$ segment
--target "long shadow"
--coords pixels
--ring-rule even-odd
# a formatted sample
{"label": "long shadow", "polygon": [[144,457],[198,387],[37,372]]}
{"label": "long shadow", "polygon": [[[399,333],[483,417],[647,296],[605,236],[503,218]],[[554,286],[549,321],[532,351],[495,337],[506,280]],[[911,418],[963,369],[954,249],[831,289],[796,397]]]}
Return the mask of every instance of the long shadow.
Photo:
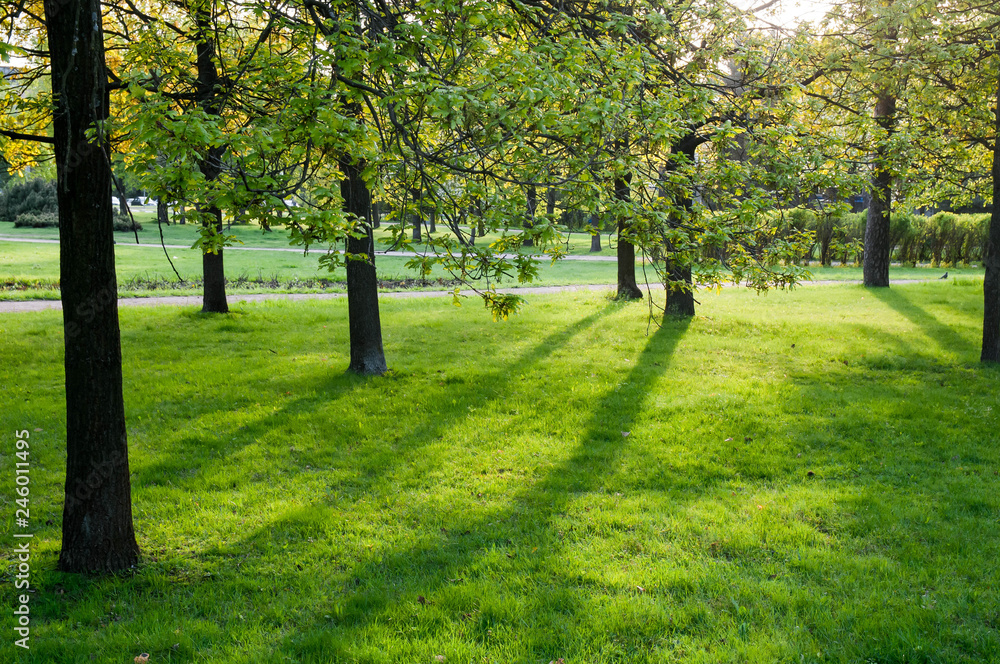
{"label": "long shadow", "polygon": [[[303,450],[300,460],[303,464],[320,465],[330,461],[332,457],[347,455],[355,467],[362,458],[364,467],[351,482],[353,491],[360,491],[379,480],[459,421],[467,417],[470,411],[512,392],[513,378],[533,368],[618,308],[613,302],[567,327],[552,333],[539,342],[530,346],[515,359],[498,366],[491,358],[484,357],[482,365],[492,369],[475,378],[481,389],[470,390],[461,384],[447,386],[439,401],[450,404],[446,411],[434,417],[421,417],[402,422],[393,412],[396,405],[391,399],[380,399],[373,408],[380,409],[367,415],[397,422],[400,428],[377,441],[357,449],[357,441],[347,440],[347,431],[352,423],[346,420],[337,429],[337,438],[326,441],[322,449]],[[247,424],[216,430],[215,438],[229,438],[230,443],[216,446],[219,456],[198,470],[201,477],[211,472],[214,467],[224,467],[231,475],[230,459],[241,450],[291,418],[315,418],[317,413],[330,414],[330,403],[343,398],[365,386],[389,385],[394,379],[390,377],[367,379],[342,374],[303,378],[283,378],[276,372],[281,391],[309,395],[288,401],[276,411]],[[181,447],[159,462],[137,468],[134,473],[140,486],[187,470],[191,463],[185,454],[205,449],[206,437],[189,435],[180,441]],[[246,467],[244,481],[253,475],[253,468]],[[200,416],[210,416],[214,410],[206,409]],[[437,343],[448,344],[448,339],[438,338]],[[403,427],[413,424],[409,431]]]}
{"label": "long shadow", "polygon": [[[647,406],[651,392],[670,365],[670,360],[688,327],[687,319],[660,328],[650,339],[635,364],[620,383],[607,391],[593,407],[593,413],[568,458],[550,467],[538,482],[529,482],[512,496],[494,501],[473,515],[450,519],[441,534],[428,532],[418,543],[374,552],[349,566],[351,581],[341,595],[315,611],[314,624],[302,626],[297,633],[311,635],[302,642],[291,636],[275,648],[275,653],[309,658],[316,637],[324,641],[322,648],[331,659],[350,658],[351,636],[391,620],[391,612],[402,603],[411,603],[418,594],[432,596],[465,580],[475,583],[478,577],[486,579],[496,565],[534,549],[536,573],[542,578],[558,573],[556,560],[565,546],[555,523],[570,503],[583,494],[606,492],[621,479],[615,477],[638,432],[632,432]],[[301,530],[300,520],[314,508],[306,508],[264,527],[233,546],[231,553],[267,546],[275,531],[294,532]],[[484,640],[503,618],[485,609],[475,619],[474,629]],[[565,595],[534,598],[543,604],[556,605],[572,620],[585,620]],[[561,649],[569,635],[552,630],[551,635],[530,655],[534,658]],[[416,514],[395,515],[403,523]],[[334,630],[346,639],[329,637]],[[693,489],[687,497],[694,500],[698,492]],[[209,556],[225,552],[206,552]]]}
{"label": "long shadow", "polygon": [[923,333],[937,342],[942,350],[964,354],[974,354],[980,351],[965,338],[950,327],[942,323],[934,316],[907,298],[905,294],[896,289],[877,288],[868,291],[885,304],[917,326]]}

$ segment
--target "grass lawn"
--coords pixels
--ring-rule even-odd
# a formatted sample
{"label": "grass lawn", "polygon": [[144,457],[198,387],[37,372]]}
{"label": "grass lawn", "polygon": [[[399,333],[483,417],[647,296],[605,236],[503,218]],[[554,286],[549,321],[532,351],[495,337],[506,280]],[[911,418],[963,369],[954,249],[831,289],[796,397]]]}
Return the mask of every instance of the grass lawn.
{"label": "grass lawn", "polygon": [[[231,281],[228,293],[262,292],[302,292],[346,290],[346,275],[343,268],[332,273],[318,266],[319,250],[305,255],[289,246],[286,234],[279,232],[264,234],[246,227],[233,227],[234,232],[244,243],[225,252],[227,278]],[[139,235],[141,243],[158,246],[136,246],[133,233],[116,233],[116,262],[120,296],[134,296],[175,294],[201,294],[200,285],[181,288],[160,244],[156,225],[146,227]],[[4,241],[0,237],[0,285],[0,299],[58,299],[59,245]],[[615,262],[564,261],[554,265],[544,260],[540,267],[540,277],[526,286],[615,283],[616,278]],[[203,259],[197,250],[185,248],[168,248],[171,259],[181,276],[187,281],[201,279]],[[381,280],[412,280],[419,278],[419,273],[406,267],[409,257],[378,256],[376,262]],[[0,236],[58,240],[56,229],[14,229],[11,222],[0,222]],[[189,246],[195,238],[193,226],[165,226],[165,244]],[[443,289],[436,279],[450,279],[450,274],[436,267],[429,280],[427,288]],[[276,280],[280,286],[240,284],[240,279]],[[316,278],[339,282],[326,286],[308,283]],[[243,247],[275,249],[275,251],[246,251]],[[515,280],[501,284],[508,287],[520,285]],[[149,282],[160,282],[152,289]]]}
{"label": "grass lawn", "polygon": [[[279,230],[265,234],[255,227],[234,225],[231,231],[241,242],[225,253],[229,293],[272,292],[308,292],[345,290],[345,273],[342,269],[332,273],[318,267],[319,251],[305,255],[289,246],[286,234]],[[0,222],[0,300],[58,299],[58,246],[54,244],[34,244],[6,241],[2,237],[58,240],[56,229],[15,229],[12,222]],[[159,233],[149,213],[137,213],[145,228],[139,235],[140,244],[158,246],[136,246],[133,233],[117,233],[116,262],[121,296],[142,296],[172,294],[201,294],[201,285],[195,284],[180,285],[160,245]],[[554,265],[543,260],[538,279],[527,286],[548,286],[615,283],[617,275],[615,262],[561,261]],[[195,226],[170,225],[163,228],[165,244],[182,247],[167,249],[175,266],[185,281],[199,280],[202,274],[201,253],[189,248],[196,236]],[[947,272],[951,279],[982,278],[982,267],[913,268],[894,266],[889,273],[892,280],[936,279]],[[409,258],[380,255],[376,261],[381,279],[395,281],[417,279],[419,273],[406,267]],[[861,281],[862,269],[854,266],[824,268],[814,263],[810,268],[814,280]],[[589,236],[574,232],[570,238],[571,255],[589,256]],[[437,280],[451,278],[444,270],[436,267],[426,288],[445,289]],[[645,277],[655,284],[657,275],[649,267]],[[605,250],[599,255],[614,256],[605,241]],[[521,285],[514,280],[500,285],[509,287]],[[247,251],[246,248],[271,249],[276,251]],[[320,279],[331,280],[332,284],[314,283]],[[640,283],[645,280],[641,271],[637,275]],[[254,279],[278,283],[253,283]],[[388,237],[384,226],[380,233]]]}
{"label": "grass lawn", "polygon": [[[1000,662],[1000,530],[999,369],[978,365],[982,291],[980,284],[941,282],[873,292],[854,286],[828,286],[758,297],[737,289],[702,295],[698,318],[647,331],[646,304],[617,304],[591,292],[532,297],[524,313],[497,324],[478,306],[454,307],[439,299],[384,301],[382,316],[391,375],[369,380],[348,375],[346,301],[270,302],[242,306],[224,316],[166,307],[121,310],[135,524],[144,560],[136,573],[114,579],[57,574],[64,457],[60,314],[52,311],[0,316],[1,467],[13,477],[13,430],[31,430],[32,543],[31,651],[14,648],[11,628],[0,645],[0,662],[129,662],[145,651],[153,662],[537,662],[941,662]],[[14,604],[13,493],[2,492],[3,603]]]}

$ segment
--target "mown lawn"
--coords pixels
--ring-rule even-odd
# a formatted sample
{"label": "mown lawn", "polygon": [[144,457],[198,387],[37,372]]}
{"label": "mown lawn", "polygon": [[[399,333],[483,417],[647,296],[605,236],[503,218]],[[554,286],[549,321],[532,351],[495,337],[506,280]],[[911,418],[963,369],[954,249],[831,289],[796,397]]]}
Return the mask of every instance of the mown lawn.
{"label": "mown lawn", "polygon": [[[332,272],[319,267],[318,260],[322,252],[318,248],[307,255],[289,245],[287,234],[281,230],[265,233],[257,227],[237,225],[230,231],[240,242],[225,252],[228,293],[344,291],[346,276],[343,268]],[[197,235],[193,225],[172,225],[163,227],[165,244],[170,245],[165,256],[155,222],[145,218],[152,213],[139,213],[140,221],[147,225],[138,235],[141,246],[136,246],[134,233],[116,233],[116,263],[120,296],[196,295],[201,293],[202,257],[199,251],[189,248]],[[11,222],[0,222],[0,300],[58,299],[59,245],[13,242],[2,238],[58,240],[58,230],[14,228]],[[564,260],[553,264],[543,258],[538,279],[521,285],[513,278],[498,285],[505,287],[616,283],[617,275],[615,262]],[[419,272],[406,266],[410,258],[380,255],[376,260],[379,278],[391,282],[408,281],[406,288],[441,289],[454,287],[438,280],[450,280],[452,276],[439,267],[435,268],[425,285],[411,283],[420,278]],[[949,279],[983,278],[981,266],[932,268],[924,265],[913,268],[895,265],[889,271],[893,281],[937,279],[946,273]],[[809,267],[813,279],[819,281],[861,281],[862,268],[854,265],[823,267],[814,262]],[[567,237],[570,255],[589,257],[589,236],[578,232]],[[657,275],[651,265],[643,273],[641,264],[636,278],[641,282],[657,283]],[[600,256],[610,258],[616,254],[605,241]],[[387,226],[378,231],[384,240],[388,237]],[[175,268],[185,283],[178,283]],[[437,235],[448,234],[443,225]],[[425,245],[414,245],[412,249],[423,250]],[[395,289],[397,284],[387,284],[386,289]],[[380,244],[380,250],[389,250],[388,246]],[[496,238],[488,235],[484,242]]]}
{"label": "mown lawn", "polygon": [[[812,287],[760,297],[737,290],[702,295],[698,318],[649,328],[645,303],[617,304],[593,292],[534,297],[522,315],[497,324],[474,302],[459,309],[439,300],[385,300],[382,315],[392,375],[368,380],[348,375],[345,301],[246,304],[225,317],[176,308],[121,310],[135,523],[144,561],[134,574],[114,579],[57,574],[63,459],[60,316],[57,311],[0,316],[1,467],[13,477],[12,431],[31,430],[34,541],[31,651],[14,650],[10,628],[0,647],[0,660],[22,662],[129,662],[145,651],[153,662],[726,662],[1000,662],[998,386],[1000,370],[978,364],[982,293],[980,284],[944,282],[874,292],[853,286]],[[13,499],[10,480],[0,499],[4,541],[12,543]],[[3,603],[14,604],[12,546],[4,550]]]}

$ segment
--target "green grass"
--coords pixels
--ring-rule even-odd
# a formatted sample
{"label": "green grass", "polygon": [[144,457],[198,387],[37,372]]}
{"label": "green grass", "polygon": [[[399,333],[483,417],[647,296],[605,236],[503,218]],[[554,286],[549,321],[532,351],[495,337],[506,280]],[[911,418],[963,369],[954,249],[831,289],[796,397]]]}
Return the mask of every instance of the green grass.
{"label": "green grass", "polygon": [[[607,662],[1000,662],[999,441],[996,410],[1000,371],[978,364],[982,290],[977,283],[902,285],[880,294],[852,286],[811,288],[759,297],[737,290],[703,296],[698,318],[647,331],[645,304],[621,305],[587,292],[533,298],[523,314],[497,325],[478,306],[452,307],[443,300],[385,301],[381,312],[392,375],[369,380],[347,375],[346,301],[246,304],[225,317],[166,307],[121,310],[135,523],[144,561],[135,574],[119,578],[85,578],[56,573],[64,455],[60,315],[55,311],[0,317],[0,379],[4,385],[0,466],[13,475],[12,430],[32,430],[32,650],[14,652],[10,628],[0,647],[0,660],[22,662],[126,662],[145,651],[153,662],[436,662]],[[2,492],[3,540],[12,543],[13,495]],[[5,545],[4,603],[12,605],[14,559]]]}
{"label": "green grass", "polygon": [[[291,251],[285,234],[277,231],[265,234],[244,226],[234,226],[233,231],[244,243],[236,247],[268,248],[276,251],[248,251],[235,248],[225,251],[226,275],[231,280],[260,278],[280,281],[281,287],[230,286],[228,293],[239,293],[269,291],[288,292],[311,292],[319,290],[343,290],[345,285],[326,288],[296,285],[292,282],[324,278],[343,283],[346,278],[343,268],[331,273],[318,265],[319,251],[304,255],[299,251]],[[4,241],[0,238],[0,282],[14,284],[0,290],[0,300],[58,299],[59,253],[58,245]],[[176,283],[176,276],[159,243],[156,227],[147,225],[139,235],[141,244],[154,244],[158,246],[136,246],[134,234],[116,233],[116,262],[120,296],[133,296],[200,293],[200,287],[187,288],[149,289],[143,286],[135,287],[132,282],[167,281]],[[541,265],[539,278],[526,286],[553,286],[573,284],[613,283],[617,276],[614,262],[564,262],[554,265],[546,261]],[[200,279],[202,272],[201,254],[194,249],[168,248],[168,252],[174,265],[184,280]],[[381,280],[412,280],[419,278],[419,273],[406,267],[408,257],[378,256],[376,262]],[[12,223],[0,221],[0,236],[54,240],[58,238],[56,229],[14,229]],[[195,233],[193,226],[164,226],[165,244],[189,246],[194,241]],[[450,274],[436,267],[427,288],[441,288],[436,279],[450,279]],[[500,285],[519,286],[515,280]]]}
{"label": "green grass", "polygon": [[[226,274],[232,283],[227,291],[234,294],[261,292],[305,292],[344,290],[345,273],[342,269],[331,273],[318,267],[319,251],[306,255],[289,247],[286,234],[282,230],[266,233],[252,226],[233,226],[231,231],[241,243],[226,252]],[[15,229],[11,222],[0,222],[0,285],[0,300],[58,299],[58,246],[53,244],[33,244],[5,241],[2,237],[13,237],[58,240],[56,229]],[[145,228],[139,235],[140,243],[153,246],[136,246],[133,233],[116,233],[116,263],[121,296],[139,296],[174,294],[200,294],[200,286],[179,287],[174,273],[159,243],[159,233],[149,213],[137,213]],[[549,286],[614,283],[617,276],[615,262],[562,261],[554,265],[543,260],[538,279],[525,285],[512,280],[500,286]],[[896,280],[936,279],[947,271],[950,278],[978,278],[984,273],[980,267],[914,268],[893,266],[889,278]],[[187,281],[199,279],[202,273],[201,255],[196,249],[170,248],[168,252],[181,277]],[[417,279],[419,275],[406,267],[408,257],[378,256],[377,261],[380,279],[397,281]],[[815,280],[861,281],[861,268],[853,266],[824,268],[814,264],[810,269]],[[193,225],[163,227],[165,244],[189,247],[197,233]],[[571,255],[589,255],[589,236],[575,232],[570,238]],[[437,280],[451,278],[443,269],[435,268],[427,288],[445,288]],[[277,280],[281,286],[239,285],[239,279]],[[339,282],[326,287],[301,283],[315,279],[327,279]],[[646,275],[654,284],[657,276],[650,267]],[[149,282],[173,282],[169,289],[161,283],[155,289]],[[605,243],[601,255],[610,256],[614,253]],[[246,251],[245,248],[271,249],[275,251]],[[384,226],[379,234],[389,237]],[[645,281],[640,271],[639,281]]]}

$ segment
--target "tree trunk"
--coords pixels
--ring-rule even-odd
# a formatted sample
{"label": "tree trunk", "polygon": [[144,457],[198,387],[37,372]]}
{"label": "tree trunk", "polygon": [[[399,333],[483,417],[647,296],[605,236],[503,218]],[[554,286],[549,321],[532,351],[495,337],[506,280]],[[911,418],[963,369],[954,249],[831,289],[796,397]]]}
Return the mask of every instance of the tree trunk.
{"label": "tree trunk", "polygon": [[591,236],[592,238],[590,252],[594,253],[602,251],[600,232],[597,216],[596,215],[591,217],[591,224],[598,232]]}
{"label": "tree trunk", "polygon": [[[695,301],[693,291],[692,269],[690,265],[682,265],[670,258],[674,247],[666,246],[665,270],[671,284],[682,283],[680,289],[667,288],[664,316],[680,316],[689,317],[695,315]],[[676,154],[683,155],[686,163],[694,163],[695,153],[698,137],[689,134],[674,147]],[[685,190],[677,201],[684,210],[689,213],[693,210],[693,200],[690,194]],[[674,159],[668,161],[665,171],[676,170],[679,165]]]}
{"label": "tree trunk", "polygon": [[157,220],[159,224],[165,225],[169,225],[168,204],[161,198],[157,198]]}
{"label": "tree trunk", "polygon": [[360,225],[358,237],[348,236],[346,249],[349,254],[367,256],[366,260],[348,260],[346,267],[349,314],[350,354],[349,370],[360,375],[382,375],[388,370],[384,354],[379,311],[377,276],[375,266],[375,250],[371,222],[371,198],[370,191],[362,176],[364,164],[351,163],[349,156],[340,161],[340,167],[345,176],[341,183],[341,193],[344,200],[345,211],[356,217]]}
{"label": "tree trunk", "polygon": [[892,177],[888,141],[893,132],[896,107],[896,98],[887,92],[881,92],[877,98],[873,117],[886,134],[876,147],[871,184],[870,204],[868,208],[864,242],[863,267],[863,282],[866,287],[889,287],[890,243],[890,228]]}
{"label": "tree trunk", "polygon": [[[220,88],[222,84],[215,65],[216,53],[210,15],[203,7],[194,11],[197,28],[197,70],[196,95],[199,104],[208,115],[221,115]],[[229,313],[226,297],[223,249],[219,247],[216,251],[203,253],[203,313]],[[213,147],[208,149],[205,157],[198,165],[207,182],[214,182],[222,172],[222,159],[225,147]],[[216,232],[221,233],[223,229],[221,210],[214,205],[202,211],[210,216],[211,220],[203,223],[214,225]]]}
{"label": "tree trunk", "polygon": [[128,204],[126,198],[125,194],[123,192],[119,192],[119,211],[122,216],[128,216],[129,212]]}
{"label": "tree trunk", "polygon": [[557,193],[556,189],[553,187],[548,187],[546,193],[546,214],[550,220],[554,217]]}
{"label": "tree trunk", "polygon": [[416,212],[412,214],[412,240],[419,243],[422,239],[421,228],[422,222],[420,206],[421,206],[421,188],[411,188],[411,194],[416,210]]}
{"label": "tree trunk", "polygon": [[678,266],[667,260],[667,268],[669,277],[672,282],[682,282],[686,284],[679,290],[667,290],[664,315],[689,317],[695,315],[695,302],[692,285],[692,270],[690,266]]}
{"label": "tree trunk", "polygon": [[106,147],[87,139],[86,131],[109,116],[102,27],[91,19],[103,11],[98,0],[51,1],[46,3],[46,27],[51,59],[51,79],[56,107],[53,118],[58,187],[61,295],[64,324],[67,465],[59,569],[68,572],[119,572],[135,565],[140,555],[133,528],[127,442],[122,384],[122,364],[112,223],[110,157]]}
{"label": "tree trunk", "polygon": [[[623,237],[629,229],[629,220],[623,213],[618,220],[617,275],[618,289],[616,298],[630,300],[643,298],[643,293],[636,283],[635,272],[635,246]],[[626,202],[630,201],[630,188],[631,174],[623,178],[615,179],[615,198]]]}
{"label": "tree trunk", "polygon": [[[526,219],[523,225],[523,230],[530,230],[533,226],[533,220],[535,216],[538,204],[536,187],[531,186],[527,189],[526,198]],[[534,247],[534,242],[532,236],[526,236],[523,242],[523,247]]]}
{"label": "tree trunk", "polygon": [[995,125],[992,170],[993,204],[985,253],[984,312],[983,340],[981,358],[982,362],[1000,362],[1000,77],[998,77],[997,102],[995,113]]}
{"label": "tree trunk", "polygon": [[428,215],[429,227],[429,233],[433,234],[437,232],[436,225],[436,211],[430,210]]}

